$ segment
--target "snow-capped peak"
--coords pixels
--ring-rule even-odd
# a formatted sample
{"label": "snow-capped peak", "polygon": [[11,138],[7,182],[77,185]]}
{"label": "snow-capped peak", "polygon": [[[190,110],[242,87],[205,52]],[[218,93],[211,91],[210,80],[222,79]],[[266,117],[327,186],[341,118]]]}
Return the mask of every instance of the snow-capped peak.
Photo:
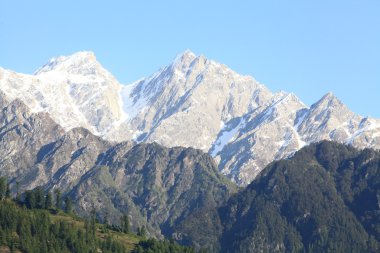
{"label": "snow-capped peak", "polygon": [[36,71],[35,71],[34,75],[38,75],[53,71],[65,72],[73,74],[95,74],[95,68],[101,65],[97,61],[94,53],[90,51],[82,51],[73,54],[69,56],[61,56],[52,58],[51,60]]}
{"label": "snow-capped peak", "polygon": [[191,66],[196,59],[198,58],[194,53],[189,50],[187,50],[182,53],[178,54],[171,65],[171,67],[174,72],[178,72],[182,74],[186,74],[187,72],[191,67]]}
{"label": "snow-capped peak", "polygon": [[20,74],[0,68],[0,90],[11,100],[19,98],[34,112],[49,112],[52,117],[67,130],[76,127],[86,127],[91,131],[108,139],[119,141],[129,139],[148,142],[154,141],[167,146],[183,146],[197,148],[210,152],[218,160],[220,171],[242,184],[249,183],[265,165],[274,160],[289,156],[306,144],[325,139],[348,143],[358,147],[380,147],[380,120],[366,119],[352,112],[330,92],[309,108],[292,93],[280,92],[275,94],[251,77],[238,74],[225,65],[209,59],[202,55],[196,56],[191,50],[186,50],[175,58],[173,62],[159,70],[148,78],[144,78],[127,86],[122,85],[106,70],[97,61],[93,52],[80,52],[67,56],[62,56],[52,59],[35,73],[35,76]]}
{"label": "snow-capped peak", "polygon": [[326,103],[337,102],[341,103],[339,99],[332,93],[334,92],[329,92],[325,94],[316,104]]}
{"label": "snow-capped peak", "polygon": [[326,94],[319,100],[310,107],[312,111],[313,110],[319,110],[326,111],[324,110],[333,111],[345,110],[344,111],[350,110],[331,92],[329,92]]}
{"label": "snow-capped peak", "polygon": [[191,50],[188,49],[183,52],[179,54],[175,57],[174,63],[186,61],[192,61],[197,57],[196,54],[191,51]]}

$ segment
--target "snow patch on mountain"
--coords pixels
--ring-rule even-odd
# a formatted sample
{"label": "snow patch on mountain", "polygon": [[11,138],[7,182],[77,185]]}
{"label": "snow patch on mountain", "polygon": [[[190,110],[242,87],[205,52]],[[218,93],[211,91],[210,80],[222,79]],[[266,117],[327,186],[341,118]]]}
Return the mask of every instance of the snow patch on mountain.
{"label": "snow patch on mountain", "polygon": [[361,148],[367,147],[380,148],[380,121],[372,118],[365,118],[352,112],[338,99],[332,93],[328,93],[308,108],[294,93],[279,92],[274,93],[251,77],[240,75],[227,66],[187,50],[176,57],[172,63],[160,69],[152,75],[128,85],[120,84],[97,60],[93,52],[79,52],[69,56],[54,57],[32,75],[22,74],[0,68],[0,91],[11,99],[19,99],[29,106],[32,112],[48,112],[54,120],[67,130],[77,127],[83,127],[111,141],[133,140],[137,142],[157,142],[168,147],[179,146],[198,148],[212,155],[218,163],[220,171],[239,184],[244,185],[252,181],[259,172],[271,161],[289,156],[307,144],[326,139],[348,144]]}
{"label": "snow patch on mountain", "polygon": [[236,126],[233,127],[229,129],[224,129],[224,126],[221,132],[219,134],[217,138],[209,152],[210,155],[214,157],[224,148],[224,146],[228,144],[235,136],[242,127],[244,127],[245,123],[244,119],[242,118],[240,118]]}

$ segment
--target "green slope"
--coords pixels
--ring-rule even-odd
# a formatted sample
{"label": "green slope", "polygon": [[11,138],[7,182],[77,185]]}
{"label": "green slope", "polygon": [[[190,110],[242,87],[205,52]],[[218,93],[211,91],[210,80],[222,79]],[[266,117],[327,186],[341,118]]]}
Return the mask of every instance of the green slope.
{"label": "green slope", "polygon": [[75,252],[82,253],[87,252],[101,252],[105,253],[110,252],[182,252],[189,253],[194,252],[192,248],[180,246],[172,242],[150,239],[130,233],[124,233],[112,228],[108,225],[100,224],[93,220],[84,220],[72,214],[67,214],[60,210],[52,209],[29,209],[24,205],[20,205],[9,199],[5,198],[0,201],[0,252],[26,252],[31,253]]}
{"label": "green slope", "polygon": [[272,163],[261,173],[257,179],[244,190],[230,199],[227,205],[219,210],[224,228],[224,233],[220,240],[222,252],[343,252],[380,252],[380,153],[372,150],[359,151],[350,147],[331,142],[322,142],[304,148],[295,154],[292,158]]}

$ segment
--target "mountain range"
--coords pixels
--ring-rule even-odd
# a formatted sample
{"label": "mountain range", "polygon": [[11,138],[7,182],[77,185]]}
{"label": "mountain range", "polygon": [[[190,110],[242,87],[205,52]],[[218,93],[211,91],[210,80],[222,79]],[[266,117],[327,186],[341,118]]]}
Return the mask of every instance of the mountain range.
{"label": "mountain range", "polygon": [[221,172],[239,185],[248,185],[268,163],[290,156],[305,145],[323,140],[331,140],[361,148],[380,148],[380,120],[355,114],[330,92],[310,107],[304,104],[295,94],[283,92],[274,93],[251,77],[240,75],[224,65],[208,59],[204,55],[197,56],[189,50],[176,57],[172,63],[162,68],[148,78],[143,78],[131,84],[123,85],[97,61],[93,52],[79,52],[72,55],[54,58],[31,75],[23,74],[0,68],[0,90],[10,100],[18,99],[27,104],[32,113],[46,113],[66,131],[80,127],[86,128],[93,134],[101,137],[109,142],[122,141],[130,141],[136,143],[149,143],[156,142],[167,147],[179,146],[196,148],[208,153],[214,158]]}
{"label": "mountain range", "polygon": [[[271,135],[276,141],[278,131],[291,128],[284,123],[294,121],[299,132],[306,133],[303,138],[316,143],[303,147],[285,159],[280,158],[266,166],[248,186],[240,188],[221,174],[213,153],[190,147],[168,147],[147,140],[136,139],[116,141],[102,138],[97,130],[87,130],[84,126],[70,128],[57,123],[51,114],[45,110],[31,109],[22,97],[9,96],[3,89],[0,94],[0,176],[8,178],[13,195],[40,186],[46,191],[55,192],[59,190],[63,197],[72,199],[76,213],[83,217],[89,216],[94,211],[100,221],[110,221],[116,225],[122,215],[128,215],[132,231],[145,226],[149,236],[160,238],[167,237],[186,245],[214,252],[379,252],[380,245],[380,153],[372,149],[359,150],[351,146],[327,141],[318,142],[315,133],[327,133],[331,136],[340,136],[338,130],[330,132],[332,122],[341,122],[349,116],[352,122],[359,122],[359,129],[347,142],[352,144],[376,142],[376,119],[363,119],[352,113],[330,93],[310,108],[303,108],[294,115],[294,119],[279,116],[292,109],[286,105],[300,102],[294,95],[274,94],[274,104],[254,116],[255,109],[251,115],[231,120],[235,127],[224,131],[220,135],[246,129],[256,129],[247,140],[253,136],[263,141]],[[233,141],[216,154],[224,152],[227,147],[236,152],[230,145],[249,145]],[[319,128],[315,122],[324,121],[323,128]],[[83,106],[91,111],[97,107]],[[252,171],[258,168],[252,165]]]}
{"label": "mountain range", "polygon": [[129,141],[115,143],[104,140],[84,128],[74,128],[66,131],[43,112],[33,113],[20,99],[10,100],[0,92],[1,111],[0,116],[0,174],[9,180],[12,194],[40,186],[46,191],[54,192],[58,190],[73,201],[76,213],[83,217],[90,216],[94,210],[100,222],[107,220],[117,225],[122,215],[128,215],[133,232],[144,226],[149,236],[160,238],[166,237],[208,252],[377,252],[380,248],[380,153],[372,149],[359,150],[349,146],[327,141],[319,142],[302,148],[290,157],[273,162],[261,171],[254,181],[244,188],[239,188],[220,173],[213,157],[199,149],[180,147],[167,148],[156,143],[136,143]]}

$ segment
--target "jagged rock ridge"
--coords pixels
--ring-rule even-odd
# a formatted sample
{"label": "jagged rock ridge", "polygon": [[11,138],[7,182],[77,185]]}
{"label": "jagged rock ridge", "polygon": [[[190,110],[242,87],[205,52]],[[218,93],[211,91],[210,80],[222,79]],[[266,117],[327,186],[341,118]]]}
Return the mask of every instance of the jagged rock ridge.
{"label": "jagged rock ridge", "polygon": [[48,112],[57,123],[67,130],[78,127],[85,127],[95,134],[103,137],[110,141],[133,140],[139,142],[156,142],[169,147],[180,146],[198,148],[212,155],[219,165],[219,170],[238,184],[247,185],[269,162],[289,156],[306,144],[322,140],[332,140],[360,147],[380,148],[380,120],[359,116],[352,112],[330,92],[309,108],[293,94],[284,92],[273,93],[250,76],[241,76],[224,65],[187,51],[181,54],[169,65],[161,69],[151,76],[129,85],[122,85],[96,61],[94,54],[90,52],[80,52],[68,57],[53,58],[50,62],[31,75],[20,74],[0,68],[0,90],[12,99],[18,98],[28,104],[33,112]]}

